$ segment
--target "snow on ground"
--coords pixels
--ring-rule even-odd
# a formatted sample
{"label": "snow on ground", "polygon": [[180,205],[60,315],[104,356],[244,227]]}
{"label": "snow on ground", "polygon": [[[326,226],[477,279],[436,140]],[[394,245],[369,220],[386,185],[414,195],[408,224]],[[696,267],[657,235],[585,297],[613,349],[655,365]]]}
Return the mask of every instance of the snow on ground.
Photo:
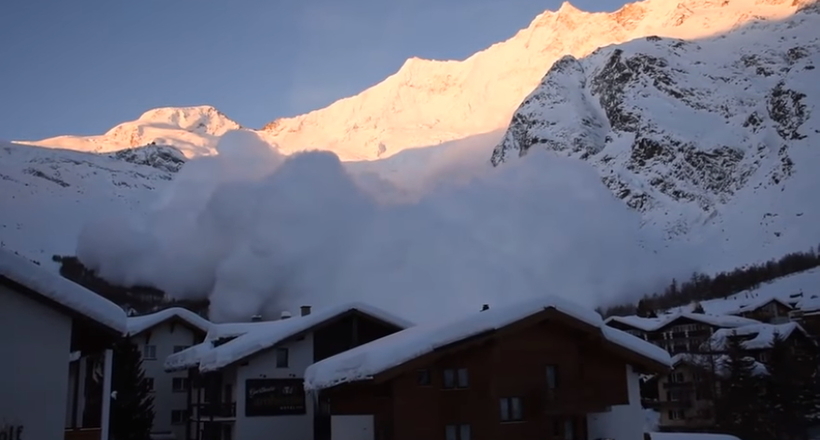
{"label": "snow on ground", "polygon": [[5,249],[0,249],[0,275],[39,294],[52,301],[68,308],[122,334],[126,333],[127,328],[125,312],[117,305],[98,295],[28,260]]}
{"label": "snow on ground", "polygon": [[565,299],[554,297],[547,297],[508,305],[503,307],[492,307],[488,310],[478,311],[433,323],[421,324],[325,359],[308,367],[305,373],[305,385],[307,389],[323,389],[343,383],[369,379],[381,372],[404,363],[452,343],[489,331],[496,330],[550,308],[568,316],[601,329],[606,340],[634,352],[659,364],[671,366],[671,360],[668,352],[648,342],[605,325],[600,315]]}
{"label": "snow on ground", "polygon": [[[810,304],[818,303],[817,298],[820,298],[820,268],[815,268],[763,283],[756,288],[743,291],[725,298],[706,300],[699,303],[707,314],[722,314],[731,313],[753,304],[766,303],[769,299],[776,298],[786,302],[795,301],[806,301],[798,304],[797,308],[810,307]],[[668,310],[669,313],[690,312],[694,306],[690,304]]]}

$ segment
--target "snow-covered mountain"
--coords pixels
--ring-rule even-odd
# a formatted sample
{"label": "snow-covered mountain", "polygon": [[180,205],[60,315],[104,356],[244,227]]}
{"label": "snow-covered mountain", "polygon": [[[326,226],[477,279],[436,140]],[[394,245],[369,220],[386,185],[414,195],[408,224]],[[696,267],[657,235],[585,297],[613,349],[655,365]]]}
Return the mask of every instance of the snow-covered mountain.
{"label": "snow-covered mountain", "polygon": [[76,249],[78,234],[83,224],[95,216],[108,215],[112,212],[142,212],[154,199],[156,192],[172,180],[173,173],[143,161],[150,153],[143,154],[137,149],[126,153],[96,154],[13,144],[0,142],[0,240],[0,244],[46,265],[54,254],[73,255]]}
{"label": "snow-covered mountain", "polygon": [[314,146],[325,146],[347,160],[370,159],[389,156],[407,148],[428,146],[504,128],[516,107],[530,93],[553,63],[566,54],[581,58],[600,47],[651,35],[690,39],[728,31],[754,18],[783,18],[793,13],[798,6],[792,0],[647,0],[626,5],[613,13],[584,13],[565,1],[557,12],[547,11],[535,18],[530,25],[508,40],[494,45],[462,61],[437,61],[414,58],[407,60],[398,72],[356,96],[340,100],[326,108],[293,118],[284,118],[272,122],[264,129],[271,134],[269,139],[288,151]]}
{"label": "snow-covered mountain", "polygon": [[125,122],[114,127],[104,134],[95,136],[61,136],[35,141],[16,141],[16,143],[97,153],[104,153],[153,144],[173,146],[183,152],[186,157],[192,157],[212,154],[220,136],[230,130],[241,129],[240,125],[212,106],[195,106],[191,107],[171,107],[152,109],[141,115],[137,120]]}
{"label": "snow-covered mountain", "polygon": [[[410,148],[425,147],[504,129],[516,107],[530,93],[553,63],[566,54],[582,58],[598,48],[652,35],[690,39],[726,32],[756,18],[777,19],[793,14],[799,6],[799,0],[646,0],[628,4],[613,13],[592,13],[581,11],[565,1],[558,11],[546,11],[509,39],[477,53],[462,61],[442,61],[411,58],[392,76],[355,96],[339,100],[328,107],[295,117],[278,119],[266,125],[257,134],[286,153],[316,148],[332,150],[344,161],[383,159]],[[66,136],[36,141],[31,144],[95,152],[113,151],[152,143],[173,145],[189,156],[213,154],[217,136],[239,125],[210,106],[182,108],[165,108],[149,111],[135,121],[123,123],[103,135],[87,137]]]}
{"label": "snow-covered mountain", "polygon": [[718,244],[739,254],[771,247],[773,257],[784,251],[802,249],[820,237],[820,205],[815,200],[820,178],[815,171],[820,167],[820,122],[811,116],[820,106],[820,42],[818,5],[810,5],[786,20],[756,21],[721,36],[691,41],[654,36],[598,50],[582,59],[567,55],[557,62],[516,111],[506,134],[491,156],[496,166],[533,148],[544,148],[586,161],[598,170],[604,183],[629,206],[642,212],[647,223],[663,228],[670,236],[698,231],[685,237]]}

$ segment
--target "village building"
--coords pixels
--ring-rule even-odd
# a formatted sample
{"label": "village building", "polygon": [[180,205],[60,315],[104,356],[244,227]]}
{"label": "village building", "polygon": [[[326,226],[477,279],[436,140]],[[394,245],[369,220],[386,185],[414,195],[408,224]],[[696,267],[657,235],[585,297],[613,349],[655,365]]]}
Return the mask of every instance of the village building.
{"label": "village building", "polygon": [[794,321],[800,323],[803,328],[815,339],[820,338],[820,296],[816,295],[811,295],[802,299],[796,303],[795,308],[790,314],[790,318]]}
{"label": "village building", "polygon": [[188,417],[188,381],[187,372],[166,372],[164,368],[165,359],[169,356],[201,343],[210,329],[211,323],[197,314],[185,309],[175,307],[146,315],[128,317],[127,322],[128,337],[141,350],[144,373],[153,393],[154,418],[151,438],[157,439],[168,438],[183,439],[185,435],[185,428]]}
{"label": "village building", "polygon": [[189,377],[188,404],[189,418],[184,440],[247,440],[269,438],[274,433],[281,439],[305,440],[330,438],[330,415],[326,408],[317,407],[315,401],[308,398],[303,385],[305,369],[315,362],[368,342],[375,340],[409,327],[411,323],[374,307],[357,303],[312,311],[310,307],[302,307],[300,316],[292,317],[287,312],[277,321],[221,324],[214,324],[204,342],[169,356],[165,364],[167,372],[186,371]]}
{"label": "village building", "polygon": [[[115,304],[39,265],[13,253],[0,249],[0,342],[4,351],[0,375],[0,438],[17,439],[108,439],[110,404],[111,381],[112,346],[126,331],[126,314]],[[95,370],[78,371],[70,369],[69,364],[72,358],[78,361],[82,359],[99,359]],[[93,394],[77,380],[87,374],[99,382],[100,386]]]}
{"label": "village building", "polygon": [[715,331],[726,328],[736,328],[759,323],[759,321],[739,316],[727,315],[714,315],[702,313],[678,312],[661,315],[655,318],[646,318],[634,316],[612,316],[605,321],[608,326],[619,329],[643,339],[668,351],[671,355],[697,352],[702,344],[710,338]]}
{"label": "village building", "polygon": [[744,305],[735,310],[731,311],[727,314],[739,316],[755,320],[760,322],[774,324],[782,324],[790,321],[790,314],[794,309],[788,301],[775,297],[773,298],[763,298]]}
{"label": "village building", "polygon": [[328,407],[331,415],[331,439],[336,440],[411,440],[430,437],[445,440],[540,439],[582,440],[591,439],[641,439],[644,433],[644,417],[639,394],[639,373],[664,373],[672,366],[669,354],[658,347],[606,325],[598,314],[557,298],[548,298],[474,312],[446,322],[413,327],[318,362],[307,368],[304,384],[320,405]]}
{"label": "village building", "polygon": [[714,399],[720,388],[719,380],[724,374],[727,347],[731,338],[738,338],[742,349],[755,359],[756,370],[760,374],[766,374],[765,366],[776,334],[780,336],[795,354],[816,348],[815,344],[806,331],[797,323],[790,322],[783,324],[754,324],[737,328],[717,330],[702,346],[696,353],[682,353],[673,357],[673,370],[658,377],[658,392],[659,402],[658,409],[660,416],[659,427],[666,431],[708,431],[714,428]]}

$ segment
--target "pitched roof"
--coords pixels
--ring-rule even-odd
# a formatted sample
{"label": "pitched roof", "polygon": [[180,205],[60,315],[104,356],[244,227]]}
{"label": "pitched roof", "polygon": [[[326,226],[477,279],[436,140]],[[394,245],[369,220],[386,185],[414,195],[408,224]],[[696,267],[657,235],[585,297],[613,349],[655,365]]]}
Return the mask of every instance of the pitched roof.
{"label": "pitched roof", "polygon": [[[307,316],[298,316],[282,320],[262,322],[238,323],[223,325],[215,325],[204,342],[167,357],[164,368],[168,371],[190,368],[198,366],[200,371],[204,372],[217,370],[264,350],[272,347],[286,340],[322,325],[329,321],[348,313],[361,313],[401,329],[412,327],[412,323],[378,308],[362,303],[350,303],[315,311]],[[225,343],[217,346],[213,343],[224,337],[236,337]]]}
{"label": "pitched roof", "polygon": [[472,337],[497,330],[548,310],[552,310],[599,330],[606,341],[637,355],[648,364],[671,366],[670,355],[661,348],[619,330],[606,326],[599,314],[560,298],[552,297],[528,301],[504,307],[500,307],[474,313],[441,323],[422,325],[404,330],[328,358],[308,367],[305,374],[305,384],[308,389],[319,389],[332,387],[344,383],[371,379],[378,374],[444,347]]}
{"label": "pitched roof", "polygon": [[675,312],[677,313],[664,314],[660,315],[656,318],[644,318],[636,316],[614,316],[607,318],[606,323],[617,322],[648,332],[659,330],[679,319],[683,318],[688,319],[717,327],[728,328],[732,328],[759,323],[759,321],[732,315],[719,315],[685,312]]}
{"label": "pitched roof", "polygon": [[147,315],[127,317],[127,327],[128,335],[135,335],[171,319],[179,319],[185,322],[191,326],[206,333],[210,331],[211,323],[207,320],[187,309],[176,307],[172,307]]}
{"label": "pitched roof", "polygon": [[44,299],[90,319],[120,334],[124,334],[126,330],[126,314],[120,307],[103,297],[63,277],[5,249],[0,249],[0,278],[4,278],[35,293]]}

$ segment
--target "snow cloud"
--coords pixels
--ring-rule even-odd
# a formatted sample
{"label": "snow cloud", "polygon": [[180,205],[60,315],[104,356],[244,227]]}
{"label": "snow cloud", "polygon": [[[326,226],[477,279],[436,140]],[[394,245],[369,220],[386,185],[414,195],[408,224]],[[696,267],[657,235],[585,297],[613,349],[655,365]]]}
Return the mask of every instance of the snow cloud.
{"label": "snow cloud", "polygon": [[440,176],[412,201],[389,199],[398,192],[394,185],[369,174],[366,191],[358,175],[329,152],[306,152],[285,158],[268,147],[252,133],[239,131],[226,134],[218,144],[219,155],[190,161],[150,211],[138,218],[115,215],[97,219],[83,227],[77,249],[78,258],[109,281],[127,285],[152,285],[177,298],[209,297],[214,321],[246,320],[258,312],[272,319],[282,310],[294,311],[301,305],[325,306],[347,301],[366,301],[420,322],[465,309],[479,309],[482,303],[499,304],[551,293],[592,307],[642,292],[647,283],[672,276],[651,245],[657,242],[640,228],[640,217],[612,196],[589,165],[538,150],[498,168],[472,161],[470,173],[454,173],[452,163],[442,169],[460,177],[449,180]]}

